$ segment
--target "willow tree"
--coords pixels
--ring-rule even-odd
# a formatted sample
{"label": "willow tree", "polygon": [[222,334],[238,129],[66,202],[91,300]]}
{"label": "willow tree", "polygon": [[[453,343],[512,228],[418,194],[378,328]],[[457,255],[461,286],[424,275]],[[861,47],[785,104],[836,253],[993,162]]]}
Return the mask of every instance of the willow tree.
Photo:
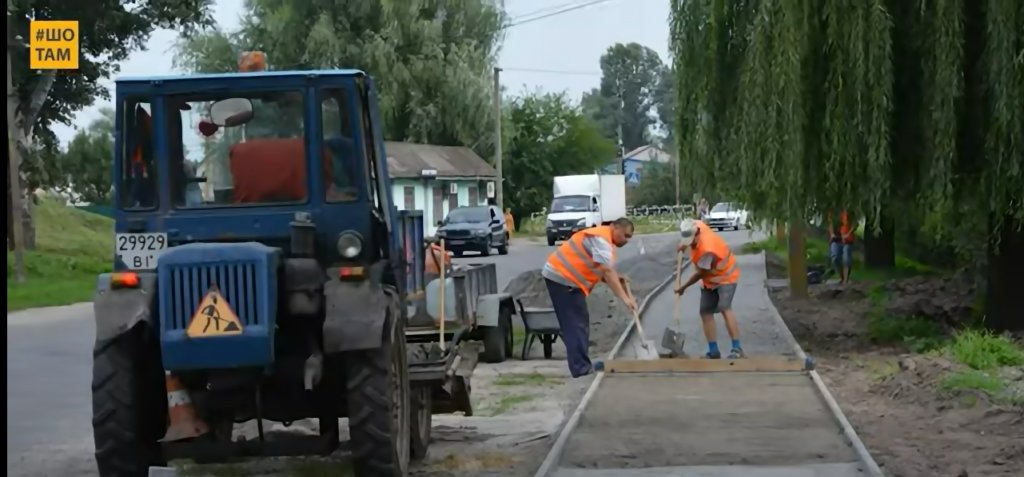
{"label": "willow tree", "polygon": [[845,206],[869,217],[871,230],[866,241],[872,266],[892,266],[898,224],[912,224],[918,247],[954,243],[967,253],[983,249],[988,255],[988,321],[997,328],[1024,327],[1024,323],[1010,323],[1019,313],[1010,306],[1011,273],[1004,264],[1021,262],[1024,182],[1024,3],[998,0],[824,0],[816,3],[797,0],[673,0],[671,23],[679,112],[676,132],[691,179],[748,204],[758,215],[801,222],[813,215]]}
{"label": "willow tree", "polygon": [[190,72],[226,72],[235,70],[239,53],[249,50],[265,51],[272,69],[284,70],[359,68],[374,76],[378,89],[386,139],[446,145],[489,147],[493,129],[493,89],[492,76],[507,17],[497,0],[407,0],[403,1],[357,0],[246,0],[240,29],[231,32],[215,30],[182,38],[177,48],[176,65]]}

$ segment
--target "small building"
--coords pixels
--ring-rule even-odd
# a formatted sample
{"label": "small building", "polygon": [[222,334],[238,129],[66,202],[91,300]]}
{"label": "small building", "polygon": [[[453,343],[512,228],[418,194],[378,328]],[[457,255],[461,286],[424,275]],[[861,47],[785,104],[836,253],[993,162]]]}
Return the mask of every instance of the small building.
{"label": "small building", "polygon": [[[643,173],[644,165],[650,163],[657,163],[664,164],[673,162],[673,156],[665,151],[653,146],[641,146],[625,154],[621,161],[621,164],[624,169],[624,173],[628,185],[635,187],[639,186]],[[620,166],[620,162],[617,160],[604,169],[606,173],[617,173]]]}
{"label": "small building", "polygon": [[395,205],[400,210],[420,210],[424,212],[425,234],[432,235],[436,232],[437,222],[443,219],[451,209],[462,206],[486,205],[495,192],[497,173],[494,168],[470,149],[465,147],[439,146],[398,142],[387,142],[385,146],[388,167],[392,182]]}

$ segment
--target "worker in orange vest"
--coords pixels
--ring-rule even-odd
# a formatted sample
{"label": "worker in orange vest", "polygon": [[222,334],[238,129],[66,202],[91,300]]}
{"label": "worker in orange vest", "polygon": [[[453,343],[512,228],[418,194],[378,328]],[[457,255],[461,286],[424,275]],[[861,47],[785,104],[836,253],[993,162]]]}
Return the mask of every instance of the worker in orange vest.
{"label": "worker in orange vest", "polygon": [[626,218],[620,218],[611,225],[594,227],[577,232],[550,255],[542,272],[561,331],[561,336],[566,348],[568,366],[572,377],[579,377],[593,373],[594,368],[588,354],[590,326],[586,297],[601,280],[633,311],[637,309],[636,301],[625,291],[624,280],[615,270],[616,248],[625,246],[634,234],[634,224]]}
{"label": "worker in orange vest", "polygon": [[428,274],[439,275],[440,273],[439,263],[444,263],[446,272],[450,270],[451,266],[451,258],[438,244],[428,244],[426,248],[425,261],[425,272]]}
{"label": "worker in orange vest", "polygon": [[505,213],[505,217],[507,232],[510,240],[513,236],[514,230],[515,230],[514,221],[510,208],[506,208]]}
{"label": "worker in orange vest", "polygon": [[851,225],[848,212],[844,209],[838,215],[838,220],[835,220],[831,212],[826,216],[830,234],[830,261],[835,270],[839,272],[841,283],[845,284],[848,283],[852,270],[853,258],[853,246],[855,239],[854,229]]}
{"label": "worker in orange vest", "polygon": [[704,357],[711,359],[720,359],[721,355],[717,340],[717,328],[714,318],[715,313],[721,313],[725,319],[726,327],[732,341],[729,359],[743,358],[744,354],[741,346],[737,321],[732,308],[732,303],[740,276],[736,260],[726,242],[703,222],[685,218],[680,225],[681,239],[679,247],[680,252],[690,251],[695,273],[675,291],[681,295],[686,289],[698,281],[702,282],[699,310],[705,336],[708,342],[709,350]]}

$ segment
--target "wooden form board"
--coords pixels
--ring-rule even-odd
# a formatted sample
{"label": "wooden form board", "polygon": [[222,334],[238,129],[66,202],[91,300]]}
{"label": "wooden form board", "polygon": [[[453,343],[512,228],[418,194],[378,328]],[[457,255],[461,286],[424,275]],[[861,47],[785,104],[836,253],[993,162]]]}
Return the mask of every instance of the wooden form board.
{"label": "wooden form board", "polygon": [[774,358],[748,358],[731,360],[722,358],[717,360],[685,358],[681,359],[635,360],[610,360],[604,362],[604,371],[611,374],[622,373],[703,373],[726,372],[801,372],[806,370],[805,362],[798,360]]}

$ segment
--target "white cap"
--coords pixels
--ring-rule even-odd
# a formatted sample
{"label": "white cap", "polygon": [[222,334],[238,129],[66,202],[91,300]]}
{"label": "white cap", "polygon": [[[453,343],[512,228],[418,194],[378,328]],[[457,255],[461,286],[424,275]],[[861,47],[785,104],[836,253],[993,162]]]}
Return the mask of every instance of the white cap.
{"label": "white cap", "polygon": [[679,227],[681,235],[680,245],[688,246],[693,243],[698,230],[696,222],[692,219],[687,218],[682,220]]}

